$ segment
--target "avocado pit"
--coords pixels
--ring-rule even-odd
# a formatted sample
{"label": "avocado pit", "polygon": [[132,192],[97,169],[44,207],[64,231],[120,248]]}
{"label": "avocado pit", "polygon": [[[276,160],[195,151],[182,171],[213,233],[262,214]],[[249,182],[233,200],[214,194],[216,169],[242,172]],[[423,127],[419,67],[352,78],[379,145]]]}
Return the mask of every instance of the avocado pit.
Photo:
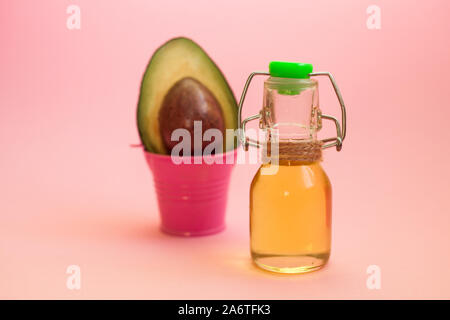
{"label": "avocado pit", "polygon": [[[164,144],[169,153],[172,149],[180,141],[172,141],[171,137],[174,130],[182,128],[189,131],[191,139],[191,152],[193,155],[195,151],[201,151],[194,149],[194,121],[201,121],[202,125],[202,138],[204,132],[209,129],[214,128],[220,130],[223,137],[225,130],[225,123],[222,108],[216,98],[208,88],[194,78],[186,77],[176,82],[168,91],[163,100],[158,116],[159,127],[161,136]],[[202,141],[202,151],[212,141]]]}

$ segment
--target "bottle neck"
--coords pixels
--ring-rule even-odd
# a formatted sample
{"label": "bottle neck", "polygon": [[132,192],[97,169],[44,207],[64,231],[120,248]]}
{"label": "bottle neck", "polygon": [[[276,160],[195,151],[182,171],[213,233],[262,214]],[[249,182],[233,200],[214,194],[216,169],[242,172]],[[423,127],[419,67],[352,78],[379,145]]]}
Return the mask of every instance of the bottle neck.
{"label": "bottle neck", "polygon": [[318,85],[317,81],[313,79],[297,79],[275,78],[272,77],[265,81],[264,90],[264,97],[263,108],[261,112],[261,128],[266,130],[266,142],[263,148],[263,160],[265,157],[281,161],[300,161],[313,162],[322,160],[322,142],[317,140],[317,132],[321,127],[319,114]]}
{"label": "bottle neck", "polygon": [[280,141],[268,140],[263,147],[263,161],[272,163],[276,161],[280,162],[285,161],[314,162],[322,161],[322,142],[318,140],[300,140]]}
{"label": "bottle neck", "polygon": [[261,113],[261,128],[266,129],[268,133],[267,139],[273,139],[269,136],[276,136],[280,142],[284,140],[317,140],[317,133],[321,128],[319,113],[320,113],[318,96],[317,81],[312,79],[296,79],[270,78],[265,82],[263,107]]}

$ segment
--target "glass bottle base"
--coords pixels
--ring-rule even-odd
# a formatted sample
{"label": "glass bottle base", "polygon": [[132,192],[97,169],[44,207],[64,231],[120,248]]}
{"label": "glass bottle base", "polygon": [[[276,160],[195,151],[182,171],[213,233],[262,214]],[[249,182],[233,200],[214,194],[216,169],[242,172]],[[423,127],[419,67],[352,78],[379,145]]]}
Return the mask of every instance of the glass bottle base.
{"label": "glass bottle base", "polygon": [[265,270],[278,273],[293,274],[305,273],[318,270],[326,264],[329,258],[329,253],[302,255],[277,255],[259,254],[252,252],[252,257],[255,264],[259,267]]}

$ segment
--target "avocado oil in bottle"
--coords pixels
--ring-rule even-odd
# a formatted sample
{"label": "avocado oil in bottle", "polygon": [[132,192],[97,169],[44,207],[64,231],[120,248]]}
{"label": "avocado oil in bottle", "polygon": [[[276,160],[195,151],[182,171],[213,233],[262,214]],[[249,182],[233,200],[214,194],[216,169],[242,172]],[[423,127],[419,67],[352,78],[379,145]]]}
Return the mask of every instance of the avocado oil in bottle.
{"label": "avocado oil in bottle", "polygon": [[[332,194],[330,180],[321,166],[322,156],[322,149],[335,146],[340,151],[345,134],[345,108],[340,93],[330,73],[312,73],[312,65],[306,64],[279,62],[272,62],[269,66],[270,73],[258,72],[250,75],[241,98],[239,114],[241,118],[242,106],[248,86],[253,76],[259,74],[271,76],[264,82],[264,98],[263,107],[259,114],[241,121],[241,141],[246,149],[250,146],[261,147],[264,161],[253,179],[250,189],[250,245],[251,257],[257,266],[266,270],[281,273],[302,273],[317,270],[324,266],[329,259],[331,247],[331,228]],[[324,75],[330,78],[341,106],[342,114],[342,125],[333,117],[322,114],[319,108],[318,89],[318,82],[310,77]],[[250,140],[245,135],[245,124],[252,119],[259,119],[260,128],[265,131],[265,141]],[[319,140],[316,133],[322,128],[322,119],[331,120],[336,124],[337,137]]]}
{"label": "avocado oil in bottle", "polygon": [[281,160],[278,166],[278,172],[272,175],[261,175],[261,169],[270,169],[271,164],[263,164],[256,174],[251,185],[250,194],[250,208],[251,254],[254,261],[260,268],[283,273],[297,273],[311,271],[322,267],[328,260],[330,254],[331,236],[331,186],[328,178],[318,161],[310,162]]}

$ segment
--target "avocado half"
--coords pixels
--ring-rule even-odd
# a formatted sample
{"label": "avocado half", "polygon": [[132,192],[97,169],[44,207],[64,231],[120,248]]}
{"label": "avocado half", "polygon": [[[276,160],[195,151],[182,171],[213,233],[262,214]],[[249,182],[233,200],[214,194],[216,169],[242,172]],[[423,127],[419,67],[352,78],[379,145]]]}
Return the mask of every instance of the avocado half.
{"label": "avocado half", "polygon": [[224,129],[237,129],[238,125],[237,117],[238,107],[234,95],[221,71],[213,61],[202,48],[190,39],[181,37],[169,40],[155,51],[145,71],[141,85],[137,114],[137,124],[141,140],[146,150],[150,152],[162,154],[169,154],[170,150],[165,133],[166,128],[184,127],[188,129],[193,125],[193,120],[202,120],[206,125],[203,130],[211,127],[220,129],[224,135],[224,151],[229,151],[236,147],[236,141],[235,137],[227,139]]}

